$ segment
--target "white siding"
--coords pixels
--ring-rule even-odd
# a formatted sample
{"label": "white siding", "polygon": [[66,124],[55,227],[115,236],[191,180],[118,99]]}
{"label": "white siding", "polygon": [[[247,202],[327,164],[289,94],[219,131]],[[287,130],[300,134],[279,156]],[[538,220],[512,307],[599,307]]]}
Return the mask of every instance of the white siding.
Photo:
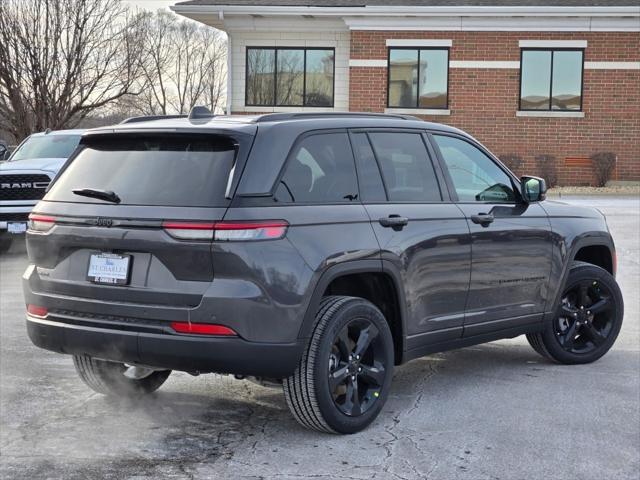
{"label": "white siding", "polygon": [[231,54],[232,112],[257,112],[290,111],[295,109],[291,107],[245,107],[245,98],[246,46],[260,46],[323,47],[335,48],[335,73],[334,108],[299,108],[300,111],[315,111],[332,110],[347,111],[349,107],[349,73],[350,35],[349,31],[285,31],[239,31],[227,30],[231,38]]}

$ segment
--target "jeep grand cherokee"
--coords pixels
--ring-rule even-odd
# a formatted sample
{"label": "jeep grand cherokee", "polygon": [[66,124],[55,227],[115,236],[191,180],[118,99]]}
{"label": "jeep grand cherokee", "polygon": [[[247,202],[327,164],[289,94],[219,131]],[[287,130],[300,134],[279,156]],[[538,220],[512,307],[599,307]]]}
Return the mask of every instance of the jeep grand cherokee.
{"label": "jeep grand cherokee", "polygon": [[80,378],[95,391],[111,395],[145,395],[158,389],[173,369],[193,373],[220,372],[281,384],[288,406],[301,425],[324,432],[355,433],[376,418],[390,393],[393,367],[431,353],[525,334],[537,353],[564,364],[591,363],[609,350],[620,332],[624,303],[614,277],[616,265],[614,245],[603,215],[595,210],[545,200],[545,181],[534,177],[517,178],[474,138],[457,129],[401,116],[366,114],[273,114],[250,117],[215,117],[195,111],[189,118],[140,120],[84,133],[79,148],[30,217],[27,244],[31,264],[23,276],[29,337],[39,347],[71,355]]}

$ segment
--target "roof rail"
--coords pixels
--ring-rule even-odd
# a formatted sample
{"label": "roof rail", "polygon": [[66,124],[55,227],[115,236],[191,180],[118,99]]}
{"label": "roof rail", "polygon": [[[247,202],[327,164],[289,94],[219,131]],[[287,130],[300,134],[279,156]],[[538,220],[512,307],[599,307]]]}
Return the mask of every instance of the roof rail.
{"label": "roof rail", "polygon": [[329,118],[333,117],[380,118],[393,118],[406,120],[423,121],[422,119],[411,115],[364,112],[293,112],[291,113],[271,113],[262,115],[256,118],[255,122],[268,122],[289,120],[299,118]]}
{"label": "roof rail", "polygon": [[122,124],[135,123],[147,121],[152,121],[165,119],[186,118],[186,115],[148,115],[150,116],[145,116],[131,117],[124,120],[119,123]]}

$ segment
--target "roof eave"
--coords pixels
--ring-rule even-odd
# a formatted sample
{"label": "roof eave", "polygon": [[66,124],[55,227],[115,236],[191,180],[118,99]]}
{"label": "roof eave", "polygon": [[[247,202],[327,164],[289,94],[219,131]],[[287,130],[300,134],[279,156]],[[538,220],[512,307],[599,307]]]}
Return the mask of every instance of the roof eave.
{"label": "roof eave", "polygon": [[512,16],[541,16],[548,17],[552,16],[573,17],[593,16],[616,17],[640,17],[640,9],[632,6],[590,6],[578,7],[528,6],[524,7],[514,6],[383,6],[337,7],[290,6],[209,5],[191,5],[179,3],[170,7],[174,12],[188,17],[202,15],[217,15],[222,24],[224,20],[224,15],[231,15],[298,16],[302,15],[325,16],[349,16],[353,15],[366,16]]}

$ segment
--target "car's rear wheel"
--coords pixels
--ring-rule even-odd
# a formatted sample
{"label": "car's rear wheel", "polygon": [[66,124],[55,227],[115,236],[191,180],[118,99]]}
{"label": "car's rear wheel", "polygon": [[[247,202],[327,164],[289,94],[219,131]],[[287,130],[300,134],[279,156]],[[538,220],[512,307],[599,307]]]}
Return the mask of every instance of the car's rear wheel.
{"label": "car's rear wheel", "polygon": [[162,385],[170,375],[170,370],[159,371],[141,367],[129,366],[123,363],[114,362],[97,359],[86,355],[74,355],[73,359],[76,370],[83,382],[93,390],[104,395],[134,397],[152,393]]}
{"label": "car's rear wheel", "polygon": [[292,376],[284,380],[283,387],[287,402],[296,420],[307,428],[330,433],[355,433],[365,428],[376,418],[386,401],[392,377],[394,361],[393,340],[388,324],[380,310],[368,301],[360,298],[341,296],[331,296],[323,299],[316,317],[315,329],[298,367]]}
{"label": "car's rear wheel", "polygon": [[623,299],[618,285],[612,275],[600,267],[582,262],[573,263],[554,318],[547,325],[544,331],[527,335],[528,341],[538,353],[556,362],[567,364],[580,364],[593,362],[601,357],[611,348],[619,333],[623,318]]}

